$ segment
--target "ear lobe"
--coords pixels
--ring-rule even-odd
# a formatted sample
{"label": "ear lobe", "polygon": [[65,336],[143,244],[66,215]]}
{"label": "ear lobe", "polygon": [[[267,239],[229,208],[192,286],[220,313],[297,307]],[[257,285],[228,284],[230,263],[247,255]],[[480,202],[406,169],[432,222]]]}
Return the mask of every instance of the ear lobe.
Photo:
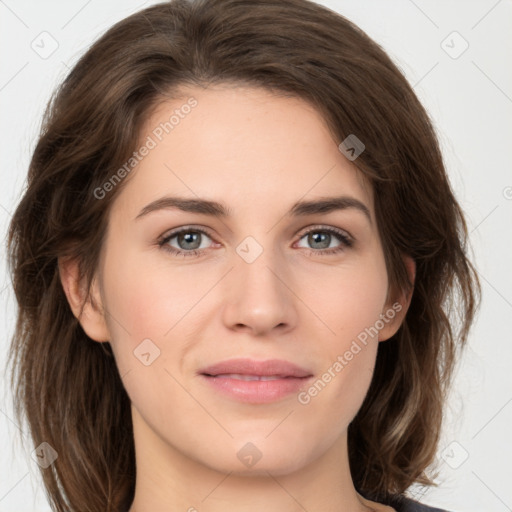
{"label": "ear lobe", "polygon": [[413,293],[416,273],[416,265],[414,260],[409,256],[404,256],[403,258],[411,285],[410,289],[401,291],[401,292],[394,302],[388,301],[382,314],[382,322],[384,323],[384,327],[379,331],[378,341],[385,341],[392,337],[398,330],[404,320],[410,304]]}
{"label": "ear lobe", "polygon": [[59,258],[58,263],[60,279],[71,310],[80,323],[83,329],[90,338],[99,342],[110,341],[110,335],[105,320],[101,298],[98,287],[97,279],[94,278],[91,288],[91,296],[87,298],[87,290],[83,280],[80,279],[79,264],[77,259],[63,259]]}

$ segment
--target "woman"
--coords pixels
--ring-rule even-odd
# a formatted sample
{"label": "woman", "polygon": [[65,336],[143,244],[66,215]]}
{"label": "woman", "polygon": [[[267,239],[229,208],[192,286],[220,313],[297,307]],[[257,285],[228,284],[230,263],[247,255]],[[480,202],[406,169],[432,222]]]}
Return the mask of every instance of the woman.
{"label": "woman", "polygon": [[[466,254],[466,223],[448,181],[435,133],[427,114],[404,77],[379,46],[343,17],[310,1],[175,0],[150,7],[117,23],[82,56],[52,100],[29,170],[28,187],[14,215],[9,234],[10,265],[20,313],[11,349],[17,418],[26,415],[52,508],[57,511],[259,510],[396,511],[435,511],[404,496],[411,484],[435,485],[430,472],[437,448],[446,393],[460,348],[464,346],[477,304],[480,284]],[[458,330],[449,315],[457,307]]]}

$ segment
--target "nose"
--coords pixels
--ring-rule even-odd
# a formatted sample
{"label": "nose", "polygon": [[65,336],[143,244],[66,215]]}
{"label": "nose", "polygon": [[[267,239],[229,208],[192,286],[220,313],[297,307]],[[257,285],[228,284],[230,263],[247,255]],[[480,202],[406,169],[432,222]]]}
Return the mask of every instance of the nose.
{"label": "nose", "polygon": [[235,267],[227,276],[223,314],[223,322],[229,329],[260,336],[272,334],[276,329],[282,334],[292,329],[297,321],[296,303],[297,299],[292,290],[291,278],[286,270],[283,262],[278,260],[271,250],[264,250],[252,263],[235,254]]}

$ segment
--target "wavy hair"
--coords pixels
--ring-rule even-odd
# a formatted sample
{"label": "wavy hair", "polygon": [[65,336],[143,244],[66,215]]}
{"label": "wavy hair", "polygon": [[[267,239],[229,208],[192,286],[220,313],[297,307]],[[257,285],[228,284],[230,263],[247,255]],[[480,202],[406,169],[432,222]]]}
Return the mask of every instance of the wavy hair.
{"label": "wavy hair", "polygon": [[384,501],[403,494],[411,484],[436,485],[428,471],[436,455],[446,398],[459,352],[464,346],[480,299],[480,283],[467,254],[467,225],[451,188],[433,124],[405,77],[382,48],[343,15],[307,0],[173,0],[141,10],[114,25],[86,51],[50,99],[28,170],[27,184],[10,224],[8,236],[9,268],[18,305],[18,314],[8,360],[18,422],[27,420],[34,447],[45,441],[59,453],[56,461],[41,473],[48,498],[54,511],[107,512],[127,510],[133,500],[135,485],[135,457],[130,402],[117,369],[110,344],[91,341],[70,309],[59,277],[58,258],[77,258],[88,290],[96,270],[111,207],[126,179],[100,199],[94,194],[133,153],[143,124],[158,103],[177,96],[181,86],[206,86],[217,83],[258,87],[307,101],[321,113],[338,144],[352,133],[365,143],[365,151],[353,162],[373,185],[376,216],[391,286],[397,290],[411,289],[402,256],[410,255],[416,263],[416,276],[410,306],[402,326],[390,340],[379,345],[374,375],[367,395],[348,432],[350,466],[355,487],[364,497]]}

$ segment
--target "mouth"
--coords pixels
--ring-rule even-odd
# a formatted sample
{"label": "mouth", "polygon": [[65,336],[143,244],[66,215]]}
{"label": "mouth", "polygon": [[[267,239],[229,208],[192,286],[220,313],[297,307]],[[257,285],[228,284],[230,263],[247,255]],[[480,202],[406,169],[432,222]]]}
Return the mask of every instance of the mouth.
{"label": "mouth", "polygon": [[219,362],[202,369],[197,372],[209,376],[228,375],[241,376],[272,377],[281,378],[292,377],[299,378],[313,375],[309,370],[289,361],[277,359],[272,359],[260,361],[244,358],[238,358]]}
{"label": "mouth", "polygon": [[240,402],[259,404],[274,402],[285,398],[292,394],[300,391],[312,378],[313,374],[306,369],[287,361],[281,360],[274,360],[258,361],[246,359],[235,359],[221,362],[199,371],[198,373],[202,380],[207,383],[209,388],[221,393],[225,397]]}

